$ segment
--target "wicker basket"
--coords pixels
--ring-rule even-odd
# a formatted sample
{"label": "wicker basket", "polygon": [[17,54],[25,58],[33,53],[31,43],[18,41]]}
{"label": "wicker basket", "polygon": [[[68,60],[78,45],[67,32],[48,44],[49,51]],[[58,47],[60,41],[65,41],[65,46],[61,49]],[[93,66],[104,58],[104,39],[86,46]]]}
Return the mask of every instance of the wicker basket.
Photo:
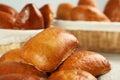
{"label": "wicker basket", "polygon": [[76,36],[79,42],[79,45],[80,49],[84,49],[96,51],[103,52],[110,52],[115,53],[113,52],[120,53],[120,33],[118,32],[106,32],[102,31],[104,32],[100,31],[101,32],[97,31],[82,31],[78,30],[74,31],[75,30],[69,30],[70,32]]}
{"label": "wicker basket", "polygon": [[19,43],[11,43],[3,45],[0,45],[0,53],[3,54],[8,51],[12,49],[18,48],[22,47],[23,43],[23,42]]}
{"label": "wicker basket", "polygon": [[12,30],[4,29],[0,29],[0,53],[3,54],[8,51],[12,49],[19,48],[25,43],[23,42],[25,42],[32,37],[38,33],[42,31],[42,29],[40,30]]}
{"label": "wicker basket", "polygon": [[103,52],[116,53],[120,53],[120,23],[112,23],[96,22],[89,22],[75,21],[77,22],[69,21],[61,21],[56,20],[55,22],[54,20],[54,25],[58,27],[64,28],[65,29],[72,33],[74,35],[75,35],[79,42],[79,45],[80,49],[90,50],[95,51]]}

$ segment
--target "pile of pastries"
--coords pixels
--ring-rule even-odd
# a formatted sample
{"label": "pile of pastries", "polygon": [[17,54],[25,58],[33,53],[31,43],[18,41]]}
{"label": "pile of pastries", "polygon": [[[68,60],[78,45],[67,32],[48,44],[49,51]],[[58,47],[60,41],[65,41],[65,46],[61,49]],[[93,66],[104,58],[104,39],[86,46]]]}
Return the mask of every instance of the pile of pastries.
{"label": "pile of pastries", "polygon": [[[49,4],[46,4],[40,8],[36,7],[34,4],[30,3],[28,4],[27,4],[22,8],[20,12],[19,12],[15,9],[8,5],[4,4],[0,4],[0,28],[7,29],[41,29],[45,28],[50,27],[51,24],[53,20],[54,16],[54,12],[52,8]],[[56,19],[65,20],[70,20],[77,21],[75,20],[86,21],[91,21],[108,22],[120,22],[120,12],[119,8],[120,4],[119,5],[120,1],[118,0],[109,0],[104,9],[104,12],[102,12],[98,9],[98,5],[93,1],[95,0],[79,0],[77,6],[72,5],[74,4],[68,3],[63,3],[59,5],[58,6]]]}
{"label": "pile of pastries", "polygon": [[49,27],[28,40],[25,43],[21,48],[14,49],[9,51],[5,53],[0,58],[0,80],[97,80],[97,77],[106,73],[110,71],[111,69],[111,67],[109,61],[104,57],[100,54],[96,52],[89,51],[83,50],[79,50],[78,47],[78,41],[75,36],[74,36],[70,33],[60,28],[54,27]]}
{"label": "pile of pastries", "polygon": [[10,6],[5,4],[0,4],[0,28],[7,29],[20,29],[18,30],[23,29],[44,29],[48,27],[50,27],[51,24],[53,19],[53,11],[52,7],[48,4],[43,5],[41,8],[37,8],[34,4],[30,3],[28,4],[27,4],[22,8],[20,12],[19,12]]}
{"label": "pile of pastries", "polygon": [[98,5],[93,1],[95,0],[79,0],[78,4],[77,5],[77,6],[72,5],[74,4],[68,3],[62,3],[58,6],[56,19],[61,20],[66,20],[79,21],[77,20],[84,21],[91,21],[106,22],[120,22],[120,0],[108,0],[108,1],[105,7],[103,12],[98,9]]}

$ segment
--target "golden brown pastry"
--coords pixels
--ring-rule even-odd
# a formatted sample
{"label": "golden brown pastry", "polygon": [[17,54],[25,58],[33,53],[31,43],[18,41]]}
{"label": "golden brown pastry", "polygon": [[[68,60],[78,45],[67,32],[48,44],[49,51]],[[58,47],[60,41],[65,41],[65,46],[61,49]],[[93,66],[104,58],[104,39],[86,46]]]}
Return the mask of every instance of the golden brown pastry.
{"label": "golden brown pastry", "polygon": [[54,13],[52,7],[48,4],[47,4],[43,6],[39,9],[43,16],[44,20],[44,24],[45,28],[51,27],[49,26],[52,24],[54,16]]}
{"label": "golden brown pastry", "polygon": [[44,30],[40,33],[39,33],[35,36],[26,42],[24,46],[21,49],[22,53],[21,51],[21,56],[27,63],[31,64],[37,68],[38,69],[44,71],[50,72],[55,70],[66,58],[72,54],[72,53],[76,48],[78,44],[78,42],[76,38],[71,34],[64,30],[60,28],[54,27],[50,27],[52,28],[48,28]]}
{"label": "golden brown pastry", "polygon": [[0,11],[1,11],[5,12],[14,17],[19,13],[15,10],[15,9],[8,5],[4,4],[0,4]]}
{"label": "golden brown pastry", "polygon": [[18,15],[16,20],[15,27],[13,28],[18,29],[39,29],[44,28],[44,20],[42,15],[38,8],[34,5],[30,3],[31,4],[27,4],[21,11]]}
{"label": "golden brown pastry", "polygon": [[81,6],[74,7],[71,11],[71,20],[76,21],[76,20],[85,21],[97,21],[106,22],[110,22],[110,20],[101,12],[96,8],[93,7],[80,5]]}
{"label": "golden brown pastry", "polygon": [[33,75],[20,74],[6,74],[8,75],[4,75],[0,76],[0,80],[46,80],[46,79]]}
{"label": "golden brown pastry", "polygon": [[57,19],[64,20],[70,20],[71,16],[70,18],[70,12],[71,10],[74,6],[72,4],[68,3],[63,3],[59,5],[57,11]]}
{"label": "golden brown pastry", "polygon": [[15,18],[9,14],[5,12],[1,11],[0,12],[0,28],[7,29],[13,29],[13,25],[15,21]]}
{"label": "golden brown pastry", "polygon": [[97,80],[94,76],[87,72],[80,70],[60,70],[62,71],[57,71],[51,74],[48,78],[48,80]]}
{"label": "golden brown pastry", "polygon": [[78,5],[83,5],[90,6],[96,8],[98,8],[98,5],[93,1],[95,0],[79,0]]}
{"label": "golden brown pastry", "polygon": [[60,66],[59,70],[68,70],[79,69],[77,70],[81,69],[90,73],[95,76],[97,76],[107,73],[109,71],[110,71],[111,68],[109,63],[108,60],[101,55],[95,52],[87,51],[80,51],[78,52],[77,52],[72,55]]}
{"label": "golden brown pastry", "polygon": [[107,17],[113,22],[120,22],[120,0],[108,0],[108,2],[105,7],[104,12]]}
{"label": "golden brown pastry", "polygon": [[9,51],[5,53],[3,53],[5,54],[1,56],[0,61],[1,62],[23,62],[24,64],[24,60],[21,58],[20,53],[21,55],[20,50],[21,49],[16,48],[18,49],[14,49]]}
{"label": "golden brown pastry", "polygon": [[30,29],[41,29],[45,28],[50,27],[51,23],[52,24],[54,16],[53,17],[53,12],[52,7],[48,4],[45,5],[39,9],[33,4],[31,3],[27,4],[26,4],[19,13],[13,8],[12,7],[5,4],[0,4],[0,28],[7,29],[21,29],[19,30],[23,29],[27,30]]}
{"label": "golden brown pastry", "polygon": [[38,71],[37,69],[30,65],[22,63],[12,62],[0,62],[0,76],[10,74],[18,74],[31,75],[35,75],[40,77],[44,77],[43,78],[47,76],[42,72]]}

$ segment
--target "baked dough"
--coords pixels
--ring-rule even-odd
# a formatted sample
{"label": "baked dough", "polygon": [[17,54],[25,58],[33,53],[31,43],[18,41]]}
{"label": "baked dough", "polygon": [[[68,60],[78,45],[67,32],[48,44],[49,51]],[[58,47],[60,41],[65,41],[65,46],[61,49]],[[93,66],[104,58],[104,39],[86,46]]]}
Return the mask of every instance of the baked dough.
{"label": "baked dough", "polygon": [[33,4],[29,3],[30,4],[25,5],[18,15],[17,15],[15,24],[14,25],[14,29],[43,29],[44,27],[44,20],[42,15],[38,8]]}
{"label": "baked dough", "polygon": [[62,71],[57,71],[51,74],[48,78],[48,80],[97,80],[94,76],[87,72],[80,70],[60,70]]}
{"label": "baked dough", "polygon": [[37,70],[37,69],[30,65],[22,63],[14,62],[0,62],[0,76],[10,74],[18,74],[31,75],[35,75],[41,77],[47,77],[44,73]]}
{"label": "baked dough", "polygon": [[44,20],[44,27],[46,28],[50,27],[53,21],[54,17],[54,12],[52,6],[48,4],[47,4],[43,6],[38,10],[42,13]]}
{"label": "baked dough", "polygon": [[40,77],[33,75],[20,74],[6,74],[8,75],[4,75],[0,76],[0,80],[48,80],[46,79],[41,79]]}
{"label": "baked dough", "polygon": [[3,54],[0,59],[0,62],[20,62],[24,63],[25,61],[21,58],[20,53],[21,55],[20,50],[18,47],[17,49],[13,49]]}
{"label": "baked dough", "polygon": [[63,3],[59,5],[57,11],[57,16],[56,14],[57,18],[57,19],[64,20],[70,20],[71,19],[70,14],[71,11],[74,6],[75,5],[73,5],[69,3]]}
{"label": "baked dough", "polygon": [[92,6],[90,7],[98,8],[98,5],[93,1],[95,0],[79,0],[78,5],[78,6],[81,5]]}
{"label": "baked dough", "polygon": [[44,30],[40,33],[39,33],[35,36],[26,42],[22,48],[21,49],[22,53],[21,51],[21,57],[28,63],[34,66],[38,69],[42,71],[46,71],[49,72],[53,71],[67,58],[72,54],[77,47],[78,46],[78,42],[75,36],[74,36],[68,32],[60,28],[55,27],[51,27],[49,28],[48,28]]}
{"label": "baked dough", "polygon": [[71,20],[76,21],[93,21],[106,22],[110,22],[109,18],[106,17],[108,16],[106,16],[96,8],[90,6],[80,5],[76,7],[74,7],[71,11]]}
{"label": "baked dough", "polygon": [[90,73],[95,76],[99,76],[108,72],[112,69],[111,68],[110,64],[106,58],[105,58],[101,55],[95,52],[90,51],[86,51],[82,50],[84,51],[79,51],[70,56],[60,67],[59,70],[68,70],[79,69],[77,70],[81,69]]}
{"label": "baked dough", "polygon": [[113,22],[120,22],[120,0],[108,0],[108,2],[105,7],[104,12],[107,17]]}

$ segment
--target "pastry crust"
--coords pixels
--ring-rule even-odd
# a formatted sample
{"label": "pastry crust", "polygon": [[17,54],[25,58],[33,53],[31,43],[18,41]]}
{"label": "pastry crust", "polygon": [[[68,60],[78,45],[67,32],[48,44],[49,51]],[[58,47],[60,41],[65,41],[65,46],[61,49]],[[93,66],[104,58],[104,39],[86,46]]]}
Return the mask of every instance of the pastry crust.
{"label": "pastry crust", "polygon": [[0,12],[0,28],[7,29],[13,29],[13,25],[14,26],[13,24],[15,23],[15,18],[9,14],[5,12],[1,11]]}
{"label": "pastry crust", "polygon": [[92,6],[90,7],[98,8],[98,5],[93,1],[95,0],[79,0],[78,5],[78,6],[81,5]]}
{"label": "pastry crust", "polygon": [[7,13],[10,15],[14,17],[16,17],[16,16],[18,13],[15,9],[10,6],[4,4],[0,4],[0,11]]}
{"label": "pastry crust", "polygon": [[85,21],[97,21],[106,22],[110,22],[110,20],[101,12],[96,8],[89,6],[81,5],[76,7],[75,7],[71,10],[71,14],[70,17],[71,15],[71,20],[76,21],[76,20]]}
{"label": "pastry crust", "polygon": [[87,51],[79,51],[77,52],[72,55],[60,66],[59,70],[68,70],[79,69],[77,70],[81,69],[90,73],[95,76],[99,76],[108,72],[109,70],[110,72],[111,67],[107,59],[105,58],[101,55],[95,52]]}
{"label": "pastry crust", "polygon": [[19,74],[30,75],[34,75],[42,77],[46,77],[46,75],[42,72],[38,71],[37,69],[30,65],[22,63],[14,62],[0,62],[0,76],[10,74]]}
{"label": "pastry crust", "polygon": [[97,80],[94,76],[87,72],[80,70],[60,70],[62,71],[57,71],[51,74],[48,78],[48,80]]}
{"label": "pastry crust", "polygon": [[[4,75],[0,76],[0,80],[41,80],[41,78],[37,76],[33,75],[20,74],[6,74],[8,75]],[[42,79],[45,80],[47,79]]]}
{"label": "pastry crust", "polygon": [[3,54],[0,59],[0,62],[24,62],[22,63],[26,62],[21,58],[20,53],[21,55],[21,52],[19,48],[15,49],[13,49]]}
{"label": "pastry crust", "polygon": [[107,17],[113,22],[120,22],[120,0],[109,0],[105,7],[104,12]]}
{"label": "pastry crust", "polygon": [[14,29],[40,29],[44,28],[44,20],[42,15],[38,8],[34,5],[30,3],[30,4],[25,5],[25,6],[17,16],[16,21],[14,25],[15,26]]}
{"label": "pastry crust", "polygon": [[76,38],[71,34],[60,28],[51,27],[46,29],[40,33],[39,33],[35,36],[26,42],[24,46],[23,45],[21,52],[22,50],[21,56],[24,60],[36,67],[38,69],[44,71],[50,72],[55,70],[67,57],[71,55],[73,51],[77,48],[78,44],[78,42]]}
{"label": "pastry crust", "polygon": [[44,24],[45,28],[51,27],[49,26],[52,24],[54,17],[54,13],[52,7],[48,4],[45,5],[39,9],[43,16],[44,20]]}
{"label": "pastry crust", "polygon": [[69,3],[63,3],[58,6],[57,13],[57,19],[60,20],[66,20],[81,21],[93,21],[106,22],[110,22],[109,18],[103,13],[100,11],[98,9],[94,4],[94,1],[92,5],[92,1],[90,0],[90,2],[86,0],[87,1],[82,1],[80,0],[79,5],[75,7],[71,4]]}
{"label": "pastry crust", "polygon": [[68,3],[63,3],[59,5],[57,11],[57,19],[68,20],[70,20],[71,16],[70,18],[70,12],[71,10],[74,6],[72,4]]}
{"label": "pastry crust", "polygon": [[51,26],[51,25],[53,21],[54,16],[53,13],[54,13],[52,8],[49,4],[45,4],[44,6],[39,9],[33,4],[31,3],[29,3],[25,5],[19,13],[16,10],[9,6],[4,4],[0,4],[0,28],[7,29],[18,29],[22,30],[23,29],[27,30],[36,29],[44,29]]}

